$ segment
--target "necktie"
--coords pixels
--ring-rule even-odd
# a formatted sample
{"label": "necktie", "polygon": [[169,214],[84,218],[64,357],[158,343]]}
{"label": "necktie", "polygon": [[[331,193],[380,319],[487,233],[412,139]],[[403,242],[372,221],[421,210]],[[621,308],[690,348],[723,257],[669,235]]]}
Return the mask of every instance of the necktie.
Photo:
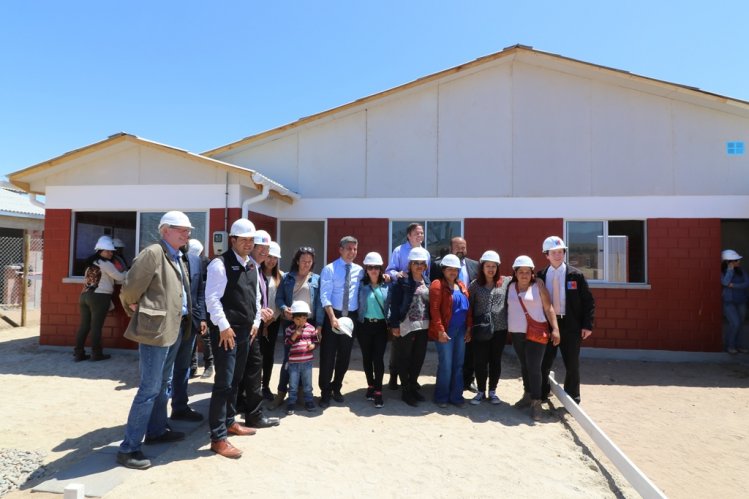
{"label": "necktie", "polygon": [[556,314],[559,315],[564,315],[564,311],[561,308],[561,301],[560,280],[558,272],[554,272],[554,276],[552,282],[552,304]]}
{"label": "necktie", "polygon": [[269,306],[267,302],[267,286],[264,278],[261,272],[259,272],[258,275],[259,285],[261,290],[262,304],[263,307],[267,307]]}
{"label": "necktie", "polygon": [[345,264],[345,270],[346,268],[345,274],[343,291],[342,306],[342,316],[347,316],[348,312],[349,302],[349,298],[351,279],[351,264]]}

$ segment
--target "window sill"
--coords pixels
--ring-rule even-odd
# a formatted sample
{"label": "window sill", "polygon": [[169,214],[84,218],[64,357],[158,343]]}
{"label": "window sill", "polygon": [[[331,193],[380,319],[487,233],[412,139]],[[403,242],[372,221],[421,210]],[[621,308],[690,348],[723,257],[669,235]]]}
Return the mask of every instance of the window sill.
{"label": "window sill", "polygon": [[590,289],[618,289],[649,290],[651,289],[651,285],[647,283],[630,283],[588,282]]}
{"label": "window sill", "polygon": [[74,277],[66,277],[62,279],[62,283],[67,284],[83,284],[85,280],[84,277],[80,276],[81,277],[72,276]]}

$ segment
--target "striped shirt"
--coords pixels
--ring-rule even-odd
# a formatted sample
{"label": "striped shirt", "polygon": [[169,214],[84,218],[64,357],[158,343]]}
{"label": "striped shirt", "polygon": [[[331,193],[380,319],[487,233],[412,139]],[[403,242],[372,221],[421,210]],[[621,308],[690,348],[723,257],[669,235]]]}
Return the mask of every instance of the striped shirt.
{"label": "striped shirt", "polygon": [[315,331],[315,327],[308,323],[306,323],[301,335],[294,341],[291,340],[296,331],[296,327],[293,323],[285,330],[285,343],[290,346],[289,359],[289,363],[299,363],[313,361],[313,354],[314,350],[309,350],[309,345],[318,343],[317,335]]}

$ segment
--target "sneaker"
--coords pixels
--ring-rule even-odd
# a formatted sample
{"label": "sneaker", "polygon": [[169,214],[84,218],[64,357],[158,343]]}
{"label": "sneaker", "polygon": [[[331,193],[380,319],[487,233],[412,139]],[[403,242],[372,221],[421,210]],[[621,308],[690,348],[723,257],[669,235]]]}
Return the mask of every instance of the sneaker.
{"label": "sneaker", "polygon": [[437,402],[436,404],[438,407],[443,409],[448,407],[448,404],[444,402]]}
{"label": "sneaker", "polygon": [[375,390],[373,386],[369,386],[367,389],[366,394],[365,396],[366,400],[373,401],[374,399]]}
{"label": "sneaker", "polygon": [[290,416],[295,414],[295,404],[288,404],[287,407],[286,414]]}
{"label": "sneaker", "polygon": [[181,420],[186,421],[199,422],[203,420],[204,416],[190,407],[189,407],[181,411],[172,411],[170,419],[175,420]]}
{"label": "sneaker", "polygon": [[306,411],[310,412],[314,412],[316,409],[315,405],[313,401],[308,401],[304,403],[304,408],[305,406]]}
{"label": "sneaker", "polygon": [[749,349],[743,348],[738,348],[738,352],[741,353],[749,353]]}
{"label": "sneaker", "polygon": [[501,402],[500,398],[497,396],[494,390],[493,390],[489,392],[489,400],[491,404],[495,405],[499,405]]}
{"label": "sneaker", "polygon": [[384,406],[384,402],[381,391],[375,391],[374,393],[374,397],[373,397],[375,408],[381,408]]}
{"label": "sneaker", "polygon": [[185,439],[185,433],[167,429],[163,434],[157,437],[151,437],[147,436],[145,437],[144,444],[150,445],[153,444],[170,443],[183,440]]}
{"label": "sneaker", "polygon": [[150,460],[146,458],[141,451],[137,451],[128,453],[118,452],[117,455],[117,463],[128,468],[142,470],[149,468],[151,464]]}
{"label": "sneaker", "polygon": [[738,352],[735,348],[731,347],[730,346],[727,350],[728,353],[731,354],[737,354]]}
{"label": "sneaker", "polygon": [[482,392],[478,392],[470,401],[471,406],[472,405],[478,405],[480,404],[482,400],[486,398],[484,393]]}
{"label": "sneaker", "polygon": [[214,369],[212,365],[207,365],[209,366],[206,366],[204,371],[201,376],[201,379],[205,379],[213,377],[214,373]]}

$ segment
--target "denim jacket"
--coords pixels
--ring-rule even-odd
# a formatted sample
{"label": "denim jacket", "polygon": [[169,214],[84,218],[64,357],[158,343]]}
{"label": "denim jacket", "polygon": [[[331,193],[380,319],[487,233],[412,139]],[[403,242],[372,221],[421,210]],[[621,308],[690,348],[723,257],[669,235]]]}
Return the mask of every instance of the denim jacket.
{"label": "denim jacket", "polygon": [[[746,272],[742,270],[742,275],[737,275],[734,269],[729,267],[723,275],[721,279],[722,289],[722,298],[724,303],[747,303],[747,288],[749,288],[749,277]],[[727,286],[732,283],[732,288]]]}
{"label": "denim jacket", "polygon": [[[314,312],[314,320],[309,322],[316,327],[321,326],[325,317],[320,299],[320,275],[310,272],[307,280],[310,292],[311,308]],[[282,312],[292,305],[294,288],[297,274],[296,272],[287,272],[284,276],[277,290],[275,301],[277,308]]]}
{"label": "denim jacket", "polygon": [[[390,312],[388,320],[389,327],[394,328],[398,328],[407,315],[411,305],[415,291],[420,284],[415,281],[409,271],[407,276],[399,278],[392,286],[392,290],[390,294]],[[431,282],[426,275],[423,275],[424,283],[428,288]]]}
{"label": "denim jacket", "polygon": [[[359,286],[358,295],[358,300],[359,306],[357,318],[359,322],[364,322],[365,317],[367,310],[368,297],[373,293],[373,287],[368,284],[361,282]],[[378,301],[383,306],[383,310],[386,320],[390,309],[390,297],[391,299],[390,286],[388,283],[381,283],[378,288]]]}

